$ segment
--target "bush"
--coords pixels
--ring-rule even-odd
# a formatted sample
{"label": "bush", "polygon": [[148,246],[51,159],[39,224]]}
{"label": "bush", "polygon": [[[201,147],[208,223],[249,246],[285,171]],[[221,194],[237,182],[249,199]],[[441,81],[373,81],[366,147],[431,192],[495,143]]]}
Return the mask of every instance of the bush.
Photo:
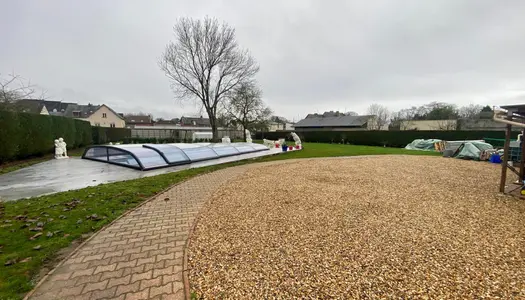
{"label": "bush", "polygon": [[[334,143],[362,145],[375,146],[400,147],[404,147],[415,139],[424,139],[459,140],[481,140],[485,138],[501,139],[505,137],[505,133],[501,131],[312,131],[310,132],[297,132],[303,142]],[[515,139],[518,133],[513,131],[512,138]]]}
{"label": "bush", "polygon": [[110,142],[120,142],[131,138],[131,129],[125,128],[100,127],[92,127],[93,142],[96,144],[106,144]]}
{"label": "bush", "polygon": [[54,149],[54,145],[53,140],[62,137],[68,145],[68,148],[75,148],[92,144],[91,129],[89,122],[64,117],[0,111],[0,163],[12,160],[44,155],[47,153],[53,153]]}

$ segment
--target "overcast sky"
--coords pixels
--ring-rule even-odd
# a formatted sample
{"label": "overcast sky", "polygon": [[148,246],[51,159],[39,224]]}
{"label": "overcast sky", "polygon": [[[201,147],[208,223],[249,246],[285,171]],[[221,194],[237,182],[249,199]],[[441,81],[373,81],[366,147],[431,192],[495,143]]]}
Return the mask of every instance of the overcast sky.
{"label": "overcast sky", "polygon": [[106,104],[121,112],[151,112],[157,117],[174,117],[198,113],[198,109],[190,103],[181,104],[173,97],[167,79],[157,65],[157,61],[167,43],[173,39],[172,27],[179,16],[200,18],[208,14],[235,27],[239,44],[250,51],[262,67],[257,78],[264,94],[264,99],[276,114],[298,120],[308,113],[332,110],[365,112],[370,103],[383,104],[394,110],[435,101],[451,102],[460,105],[472,103],[495,105],[525,102],[525,0],[441,0],[437,1],[407,0],[332,1],[282,0],[250,1],[245,0],[203,1],[188,0],[150,1],[110,0],[70,1],[36,0],[30,1],[0,0],[2,12],[0,19],[0,73],[4,75],[13,71],[45,89],[50,99],[85,103]]}

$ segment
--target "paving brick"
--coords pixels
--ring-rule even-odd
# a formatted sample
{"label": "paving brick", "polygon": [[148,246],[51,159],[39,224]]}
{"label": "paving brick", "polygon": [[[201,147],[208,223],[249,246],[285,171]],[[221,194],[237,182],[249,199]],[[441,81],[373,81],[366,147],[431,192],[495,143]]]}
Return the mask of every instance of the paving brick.
{"label": "paving brick", "polygon": [[152,271],[146,271],[148,272],[138,273],[132,274],[132,278],[131,281],[132,283],[138,281],[136,280],[140,280],[151,279],[152,277]]}
{"label": "paving brick", "polygon": [[132,268],[124,268],[123,271],[123,275],[121,276],[125,276],[129,274],[142,273],[144,272],[144,265],[140,265]]}
{"label": "paving brick", "polygon": [[123,254],[124,255],[140,253],[141,251],[141,247],[137,247],[133,246],[133,247],[128,249],[124,249]]}
{"label": "paving brick", "polygon": [[125,285],[121,285],[117,286],[116,296],[119,296],[124,294],[131,293],[139,291],[140,285],[140,281],[138,281],[131,284]]}
{"label": "paving brick", "polygon": [[112,257],[110,261],[111,264],[116,263],[128,261],[130,260],[130,254],[126,255],[123,255],[115,257]]}
{"label": "paving brick", "polygon": [[92,283],[87,283],[84,288],[83,291],[83,293],[85,293],[97,290],[103,290],[105,289],[107,285],[109,280],[106,279],[106,280],[100,282]]}
{"label": "paving brick", "polygon": [[143,246],[141,250],[143,252],[145,252],[153,250],[157,250],[158,248],[158,244],[154,244],[150,246]]}
{"label": "paving brick", "polygon": [[68,280],[72,276],[73,272],[60,272],[56,273],[53,273],[53,279],[56,281],[64,280]]}
{"label": "paving brick", "polygon": [[154,296],[165,294],[169,294],[173,293],[173,287],[172,283],[169,283],[158,287],[154,287],[150,288],[150,292],[149,296],[152,297],[156,297]]}
{"label": "paving brick", "polygon": [[87,276],[92,275],[95,269],[94,268],[90,268],[88,269],[75,271],[71,276],[71,278],[74,278],[82,276]]}
{"label": "paving brick", "polygon": [[106,252],[104,255],[104,258],[110,258],[123,255],[123,250],[119,250],[119,251]]}
{"label": "paving brick", "polygon": [[79,285],[87,283],[92,283],[101,281],[101,274],[98,274],[94,275],[82,276],[75,278],[76,281],[75,285]]}
{"label": "paving brick", "polygon": [[165,267],[164,261],[160,261],[160,262],[145,264],[144,267],[144,271],[147,271],[155,269],[160,269]]}
{"label": "paving brick", "polygon": [[140,265],[148,263],[154,263],[155,261],[155,256],[151,256],[153,257],[147,257],[138,259],[137,261],[137,265]]}
{"label": "paving brick", "polygon": [[177,282],[183,282],[183,280],[182,273],[178,272],[180,273],[175,273],[164,275],[162,277],[162,284],[166,284],[172,282],[172,283]]}
{"label": "paving brick", "polygon": [[146,280],[141,280],[140,283],[140,290],[142,290],[146,288],[155,287],[160,286],[162,283],[162,278],[160,277],[156,277],[158,278],[154,278]]}
{"label": "paving brick", "polygon": [[[104,254],[102,253],[100,254],[90,255],[85,257],[83,260],[83,262],[87,262],[95,260],[101,260],[104,256]],[[101,249],[96,249],[99,250]]]}
{"label": "paving brick", "polygon": [[135,260],[121,262],[117,263],[117,265],[116,269],[129,268],[135,267],[137,263],[137,262],[136,258]]}
{"label": "paving brick", "polygon": [[125,300],[135,300],[148,299],[149,293],[149,289],[145,289],[145,290],[135,293],[133,293],[127,294]]}
{"label": "paving brick", "polygon": [[164,249],[153,250],[148,252],[148,256],[150,257],[154,256],[152,257],[159,255],[159,254],[161,255],[166,254],[167,250],[167,248],[162,248]]}
{"label": "paving brick", "polygon": [[94,260],[88,262],[89,266],[89,268],[95,268],[99,266],[103,266],[109,264],[110,264],[111,259],[109,258],[106,259]]}
{"label": "paving brick", "polygon": [[120,285],[126,285],[130,283],[131,279],[131,275],[128,275],[128,276],[109,279],[109,282],[107,288],[109,288]]}
{"label": "paving brick", "polygon": [[114,297],[117,289],[117,287],[113,287],[111,288],[107,287],[106,289],[102,290],[93,291],[91,294],[91,299],[105,299],[109,298]]}
{"label": "paving brick", "polygon": [[130,260],[133,260],[147,257],[148,255],[148,253],[146,252],[138,252],[140,253],[131,254],[130,256]]}
{"label": "paving brick", "polygon": [[171,252],[168,253],[164,255],[157,255],[156,260],[157,262],[165,260],[168,260],[175,259],[175,253]]}
{"label": "paving brick", "polygon": [[123,269],[117,269],[117,270],[109,272],[105,272],[101,274],[100,280],[116,278],[122,277],[123,275]]}
{"label": "paving brick", "polygon": [[116,269],[117,265],[116,263],[112,264],[103,266],[99,266],[95,268],[94,274],[98,274],[98,273],[114,271]]}
{"label": "paving brick", "polygon": [[169,267],[154,269],[153,272],[153,278],[155,278],[159,276],[164,275],[173,274],[174,272],[174,267],[172,266],[167,266]]}
{"label": "paving brick", "polygon": [[78,286],[65,288],[61,289],[60,293],[59,294],[59,298],[61,297],[78,296],[82,294],[82,290],[84,289],[85,284],[83,284]]}

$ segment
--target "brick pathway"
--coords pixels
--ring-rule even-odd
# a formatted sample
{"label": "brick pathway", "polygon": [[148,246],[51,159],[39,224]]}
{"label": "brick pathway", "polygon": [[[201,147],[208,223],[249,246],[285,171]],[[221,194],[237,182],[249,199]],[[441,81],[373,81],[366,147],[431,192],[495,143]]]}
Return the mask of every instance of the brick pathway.
{"label": "brick pathway", "polygon": [[76,253],[64,261],[34,290],[29,299],[164,299],[185,299],[182,272],[183,254],[190,228],[199,210],[214,191],[227,181],[240,175],[256,164],[229,168],[196,177],[176,186],[128,214],[95,235],[78,249]]}

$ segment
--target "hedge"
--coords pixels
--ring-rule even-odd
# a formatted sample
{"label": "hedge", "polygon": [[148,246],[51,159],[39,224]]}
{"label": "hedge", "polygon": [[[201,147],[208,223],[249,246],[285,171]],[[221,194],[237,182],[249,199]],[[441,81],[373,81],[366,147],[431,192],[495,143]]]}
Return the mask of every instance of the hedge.
{"label": "hedge", "polygon": [[91,127],[89,122],[64,117],[0,111],[0,163],[17,159],[22,159],[35,156],[40,156],[54,151],[54,145],[53,140],[62,137],[66,142],[69,148],[71,149],[92,144]]}
{"label": "hedge", "polygon": [[127,139],[131,138],[131,129],[125,128],[100,127],[99,127],[92,127],[93,142],[96,144],[105,144],[111,142],[122,142]]}
{"label": "hedge", "polygon": [[[331,143],[337,143],[376,146],[399,147],[404,147],[415,139],[430,139],[453,140],[480,140],[485,138],[498,139],[504,139],[506,134],[502,131],[311,131],[309,132],[296,132],[304,142]],[[291,141],[290,132],[272,132],[256,133],[256,139],[263,139],[261,138],[276,140],[280,138],[286,138]],[[516,139],[518,132],[512,132],[512,138]]]}

